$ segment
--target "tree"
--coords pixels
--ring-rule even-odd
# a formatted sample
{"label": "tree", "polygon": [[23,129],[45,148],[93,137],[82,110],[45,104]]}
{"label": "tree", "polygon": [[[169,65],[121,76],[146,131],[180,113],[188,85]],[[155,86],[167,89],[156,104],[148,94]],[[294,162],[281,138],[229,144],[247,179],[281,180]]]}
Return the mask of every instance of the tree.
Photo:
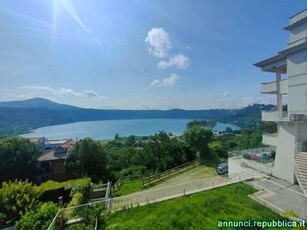
{"label": "tree", "polygon": [[225,132],[228,133],[233,133],[233,129],[229,127],[226,127]]}
{"label": "tree", "polygon": [[39,198],[41,195],[41,191],[35,186],[27,181],[24,182],[15,180],[14,182],[3,182],[0,191],[0,223],[2,224],[16,220],[17,220],[27,211],[35,209],[39,203]]}
{"label": "tree", "polygon": [[35,143],[32,143],[27,139],[20,137],[12,137],[0,140],[0,181],[6,181],[18,179],[24,180],[27,179],[33,179],[34,172],[35,168],[35,163],[37,158],[39,154],[38,147]]}
{"label": "tree", "polygon": [[68,156],[65,161],[65,167],[68,171],[73,172],[79,176],[88,176],[95,182],[101,180],[106,179],[106,154],[103,148],[99,143],[95,141],[90,138],[86,138],[76,144]]}
{"label": "tree", "polygon": [[131,146],[135,145],[136,141],[136,137],[134,135],[130,135],[126,140],[125,143],[127,146]]}
{"label": "tree", "polygon": [[208,146],[210,142],[211,142],[213,138],[213,134],[211,130],[209,129],[204,128],[200,126],[193,126],[184,133],[184,138],[186,142],[194,151],[198,152],[199,156],[203,160],[212,156],[209,146]]}
{"label": "tree", "polygon": [[40,229],[44,230],[48,228],[51,222],[56,214],[58,210],[57,205],[52,202],[48,202],[43,204],[37,209],[35,210],[30,210],[24,214],[21,218],[16,224],[16,229],[19,230]]}
{"label": "tree", "polygon": [[147,168],[153,171],[162,171],[179,165],[187,162],[187,159],[192,160],[194,155],[190,151],[186,152],[187,149],[184,143],[179,141],[175,138],[171,138],[166,132],[163,131],[159,133],[152,136],[149,140],[145,145],[143,149],[144,155],[143,160]]}
{"label": "tree", "polygon": [[228,158],[228,154],[227,150],[225,150],[222,146],[221,142],[217,141],[215,141],[209,144],[209,145],[211,152],[212,152],[218,156],[218,157],[223,158]]}

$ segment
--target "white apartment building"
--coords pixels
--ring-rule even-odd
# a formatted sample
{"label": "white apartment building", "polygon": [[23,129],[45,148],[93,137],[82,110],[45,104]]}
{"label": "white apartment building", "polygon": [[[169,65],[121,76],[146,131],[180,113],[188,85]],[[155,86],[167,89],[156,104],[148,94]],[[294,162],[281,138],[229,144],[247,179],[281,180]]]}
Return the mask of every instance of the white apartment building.
{"label": "white apartment building", "polygon": [[[276,155],[273,172],[274,176],[288,181],[292,183],[298,182],[306,195],[307,187],[307,152],[306,144],[307,142],[307,8],[290,18],[289,25],[285,28],[290,34],[288,43],[286,48],[274,56],[259,62],[254,65],[266,72],[270,72],[274,81],[261,84],[261,94],[271,94],[276,95],[277,105],[276,111],[262,112],[262,121],[267,122],[277,122],[277,133],[272,135],[263,134],[263,144],[276,147]],[[283,106],[283,102],[289,106]]]}

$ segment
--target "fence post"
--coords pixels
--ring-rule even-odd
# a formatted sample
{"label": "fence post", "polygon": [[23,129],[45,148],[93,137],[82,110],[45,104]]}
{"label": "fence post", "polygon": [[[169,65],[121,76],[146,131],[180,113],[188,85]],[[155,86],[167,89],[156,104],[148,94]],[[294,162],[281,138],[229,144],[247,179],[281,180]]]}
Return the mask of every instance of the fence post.
{"label": "fence post", "polygon": [[59,196],[61,197],[58,197],[58,205],[61,209],[63,206],[63,196]]}

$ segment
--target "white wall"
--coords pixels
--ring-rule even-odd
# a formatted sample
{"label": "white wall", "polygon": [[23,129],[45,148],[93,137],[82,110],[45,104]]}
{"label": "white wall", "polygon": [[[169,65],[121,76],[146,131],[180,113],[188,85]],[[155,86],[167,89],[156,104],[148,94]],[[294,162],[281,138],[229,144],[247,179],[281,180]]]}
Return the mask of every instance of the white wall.
{"label": "white wall", "polygon": [[288,105],[289,113],[300,113],[296,111],[307,111],[307,50],[305,50],[289,57],[287,61],[288,86]]}
{"label": "white wall", "polygon": [[279,178],[283,179],[292,183],[296,182],[295,178],[294,167],[294,154],[295,140],[296,130],[294,124],[295,123],[282,123],[279,127],[279,134],[278,145],[276,150],[275,165],[274,163],[273,175]]}
{"label": "white wall", "polygon": [[290,30],[290,38],[287,49],[288,48],[304,43],[305,41],[306,43],[306,36],[307,38],[306,29],[307,28],[306,26],[307,24],[302,24]]}

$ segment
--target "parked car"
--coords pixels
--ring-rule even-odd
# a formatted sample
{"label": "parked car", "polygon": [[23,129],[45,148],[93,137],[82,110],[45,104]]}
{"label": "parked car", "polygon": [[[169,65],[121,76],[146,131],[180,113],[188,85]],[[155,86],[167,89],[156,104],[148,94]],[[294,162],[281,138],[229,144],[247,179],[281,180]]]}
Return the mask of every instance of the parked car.
{"label": "parked car", "polygon": [[252,152],[246,152],[243,157],[246,159],[254,160],[258,160],[260,157],[260,155],[258,154],[256,154]]}
{"label": "parked car", "polygon": [[221,163],[217,165],[216,170],[219,175],[225,174],[228,173],[228,163]]}
{"label": "parked car", "polygon": [[256,154],[256,155],[258,158],[259,159],[267,159],[271,157],[271,153],[269,152],[264,152],[260,153]]}
{"label": "parked car", "polygon": [[250,154],[250,159],[253,160],[258,160],[259,159],[257,155],[255,154]]}
{"label": "parked car", "polygon": [[272,156],[271,152],[263,152],[261,158],[262,159],[266,159],[272,157]]}

